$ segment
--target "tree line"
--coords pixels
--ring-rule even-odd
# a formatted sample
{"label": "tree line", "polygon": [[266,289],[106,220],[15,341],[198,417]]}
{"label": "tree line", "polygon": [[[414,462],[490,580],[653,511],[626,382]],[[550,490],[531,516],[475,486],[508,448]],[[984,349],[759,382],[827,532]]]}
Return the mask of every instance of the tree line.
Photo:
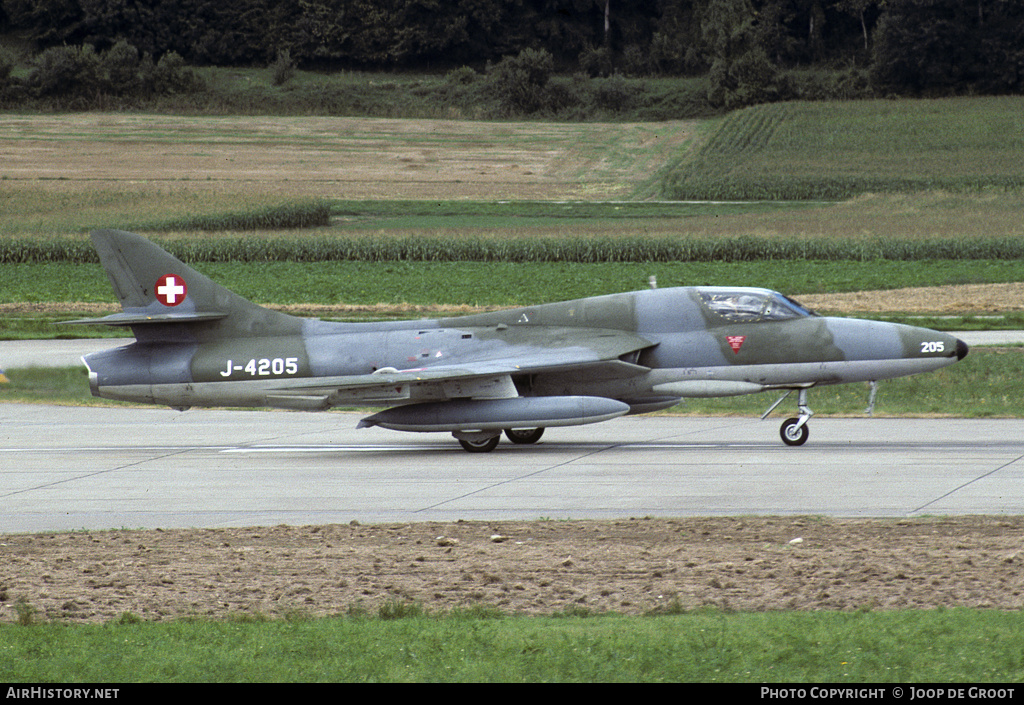
{"label": "tree line", "polygon": [[726,107],[786,97],[778,76],[781,71],[809,68],[848,73],[870,83],[875,93],[909,95],[1020,92],[1024,80],[1024,3],[1016,0],[614,0],[0,0],[1,34],[31,42],[39,51],[59,47],[91,47],[100,54],[125,45],[156,64],[167,54],[196,66],[265,66],[282,58],[308,70],[343,68],[446,71],[466,65],[480,71],[527,50],[550,56],[555,71],[592,76],[709,76],[711,103]]}

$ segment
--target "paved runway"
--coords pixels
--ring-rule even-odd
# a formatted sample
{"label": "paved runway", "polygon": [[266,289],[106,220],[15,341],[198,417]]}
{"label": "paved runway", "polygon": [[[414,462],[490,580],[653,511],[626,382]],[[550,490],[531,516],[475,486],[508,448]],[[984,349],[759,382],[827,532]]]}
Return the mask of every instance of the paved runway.
{"label": "paved runway", "polygon": [[32,367],[69,367],[81,365],[81,357],[86,354],[125,345],[134,342],[133,338],[124,339],[114,338],[99,338],[95,339],[18,340],[12,341],[0,341],[0,369],[10,369]]}
{"label": "paved runway", "polygon": [[491,454],[467,454],[447,434],[411,434],[375,429],[354,429],[360,414],[246,411],[82,408],[0,403],[0,533],[81,529],[201,527],[362,522],[593,518],[760,514],[816,514],[851,518],[1024,512],[1024,437],[1020,420],[813,419],[807,446],[787,448],[778,438],[779,419],[655,417],[627,417],[596,425],[549,430],[537,446],[517,446],[504,442]]}

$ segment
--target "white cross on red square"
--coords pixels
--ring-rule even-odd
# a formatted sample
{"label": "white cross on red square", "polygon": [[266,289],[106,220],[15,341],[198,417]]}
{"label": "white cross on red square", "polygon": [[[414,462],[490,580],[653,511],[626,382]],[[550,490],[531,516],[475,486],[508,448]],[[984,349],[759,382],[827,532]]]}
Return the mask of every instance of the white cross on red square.
{"label": "white cross on red square", "polygon": [[158,279],[154,289],[157,300],[162,304],[166,306],[177,306],[185,300],[187,293],[187,285],[184,279],[172,274],[166,274]]}

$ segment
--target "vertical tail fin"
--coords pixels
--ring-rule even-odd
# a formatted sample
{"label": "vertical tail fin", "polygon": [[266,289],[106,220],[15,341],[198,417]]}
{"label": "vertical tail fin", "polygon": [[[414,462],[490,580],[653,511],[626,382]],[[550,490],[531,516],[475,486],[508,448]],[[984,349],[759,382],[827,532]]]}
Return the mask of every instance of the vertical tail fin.
{"label": "vertical tail fin", "polygon": [[139,341],[180,340],[184,332],[197,341],[225,338],[294,334],[301,328],[301,319],[261,307],[222,287],[139,235],[119,230],[99,230],[92,233],[93,242],[123,311],[103,318],[75,321],[69,323],[130,326]]}

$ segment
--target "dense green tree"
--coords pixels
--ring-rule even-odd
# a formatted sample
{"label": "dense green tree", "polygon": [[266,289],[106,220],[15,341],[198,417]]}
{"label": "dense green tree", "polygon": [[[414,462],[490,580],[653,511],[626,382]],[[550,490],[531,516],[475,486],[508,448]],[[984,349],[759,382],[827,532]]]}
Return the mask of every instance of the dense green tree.
{"label": "dense green tree", "polygon": [[876,86],[884,90],[909,90],[915,93],[944,90],[951,84],[961,81],[964,73],[971,71],[966,28],[959,25],[965,17],[963,2],[946,0],[899,0],[883,14],[879,26],[871,71],[872,79]]}
{"label": "dense green tree", "polygon": [[880,7],[884,0],[837,0],[836,7],[839,11],[855,19],[860,28],[864,52],[868,52],[870,48],[870,37],[869,24],[874,27],[874,22]]}
{"label": "dense green tree", "polygon": [[28,30],[30,38],[44,45],[52,45],[76,41],[74,35],[83,14],[78,0],[4,0],[4,8],[12,28]]}
{"label": "dense green tree", "polygon": [[779,70],[808,66],[838,67],[851,72],[870,63],[873,84],[885,92],[925,94],[1020,91],[1024,80],[1024,3],[1020,0],[275,0],[273,0],[0,0],[0,17],[7,20],[9,31],[43,49],[92,45],[100,54],[123,42],[154,62],[173,51],[190,64],[266,66],[287,50],[293,62],[302,67],[423,68],[442,71],[465,65],[481,70],[526,49],[548,51],[559,71],[585,70],[592,75],[710,74],[713,97],[720,106],[779,97]]}
{"label": "dense green tree", "polygon": [[778,69],[758,41],[757,23],[758,17],[751,0],[710,0],[701,16],[701,32],[712,60],[708,76],[708,100],[712,105],[729,109],[777,98]]}
{"label": "dense green tree", "polygon": [[979,45],[977,55],[980,74],[974,84],[980,92],[989,93],[1021,92],[1024,88],[1024,4],[1018,0],[977,0]]}
{"label": "dense green tree", "polygon": [[879,89],[897,93],[942,95],[972,89],[987,92],[1021,91],[1024,71],[1024,50],[1020,41],[1024,34],[1024,6],[1014,0],[890,0],[881,17],[877,31],[871,70],[872,81]]}
{"label": "dense green tree", "polygon": [[477,63],[482,65],[487,59],[495,59],[505,54],[517,51],[522,47],[515,42],[496,41],[492,44],[486,43],[488,37],[498,38],[504,35],[514,39],[518,33],[514,31],[506,33],[506,23],[513,19],[503,12],[503,3],[491,0],[404,0],[396,13],[396,29],[392,41],[393,45],[392,56],[394,62],[401,65],[419,64],[451,65]]}
{"label": "dense green tree", "polygon": [[710,64],[709,58],[703,50],[703,42],[698,12],[704,3],[699,4],[693,0],[663,0],[660,6],[660,18],[652,34],[648,47],[651,63],[655,71],[668,74],[694,74],[706,71]]}

